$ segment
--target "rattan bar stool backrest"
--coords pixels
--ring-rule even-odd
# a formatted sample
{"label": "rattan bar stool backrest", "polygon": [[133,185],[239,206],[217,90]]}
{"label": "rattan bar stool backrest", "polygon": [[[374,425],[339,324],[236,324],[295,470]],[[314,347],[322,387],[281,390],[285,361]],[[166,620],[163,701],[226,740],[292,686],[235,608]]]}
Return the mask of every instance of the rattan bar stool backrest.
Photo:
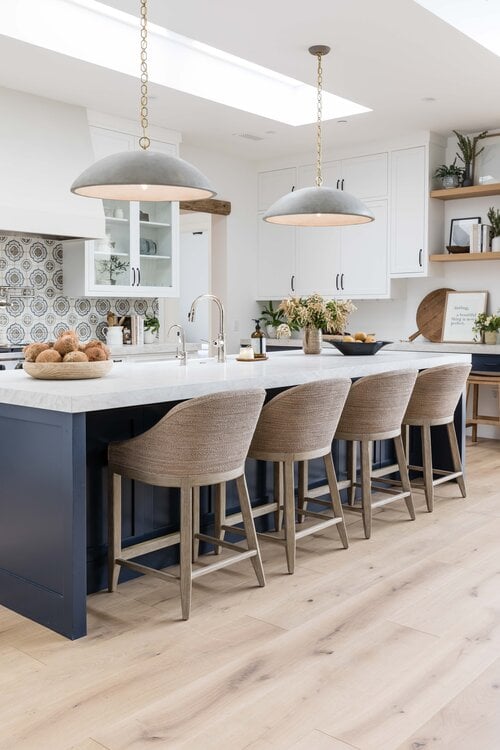
{"label": "rattan bar stool backrest", "polygon": [[471,368],[470,364],[453,364],[428,369],[419,373],[410,401],[403,420],[406,423],[418,424],[422,422],[433,423],[451,422],[460,397],[464,390]]}
{"label": "rattan bar stool backrest", "polygon": [[284,455],[293,455],[330,450],[331,445],[341,412],[352,382],[346,378],[317,381],[293,387],[279,394],[265,405],[261,414],[250,449],[250,455],[269,456]]}
{"label": "rattan bar stool backrest", "polygon": [[192,478],[200,475],[221,474],[233,471],[243,466],[265,396],[265,389],[258,389],[225,392],[191,399],[176,406],[151,429],[137,437],[120,443],[111,444],[109,448],[109,462],[113,465],[133,465],[139,467],[142,475],[149,475],[153,484],[155,477],[166,476]]}
{"label": "rattan bar stool backrest", "polygon": [[363,377],[356,381],[352,386],[338,426],[337,435],[355,435],[359,437],[352,439],[379,439],[374,436],[385,434],[389,436],[399,434],[403,416],[406,410],[417,376],[417,370],[403,370],[399,371],[377,374]]}

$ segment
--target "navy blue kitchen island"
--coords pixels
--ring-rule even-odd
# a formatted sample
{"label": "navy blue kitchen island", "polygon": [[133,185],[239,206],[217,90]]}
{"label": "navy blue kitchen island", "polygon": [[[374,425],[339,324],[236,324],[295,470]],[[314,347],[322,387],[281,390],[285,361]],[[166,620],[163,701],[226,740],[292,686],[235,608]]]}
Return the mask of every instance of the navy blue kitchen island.
{"label": "navy blue kitchen island", "polygon": [[[292,352],[272,354],[266,363],[239,363],[231,359],[225,364],[192,360],[185,369],[172,362],[137,364],[116,364],[108,377],[95,381],[35,381],[22,371],[5,372],[0,377],[0,469],[2,480],[0,499],[0,604],[73,639],[86,635],[86,596],[106,586],[106,537],[107,447],[110,441],[132,437],[151,427],[180,400],[225,390],[265,387],[270,397],[283,388],[310,381],[338,377],[357,378],[371,373],[410,368],[418,369],[471,360],[467,354],[382,352],[374,357],[345,358],[335,351],[314,357]],[[123,539],[131,544],[178,529],[177,491],[125,481],[123,495]],[[266,502],[272,487],[271,467],[261,462],[247,462],[250,495],[254,503]],[[175,547],[148,555],[147,563],[160,568],[178,561]],[[213,521],[211,490],[202,490],[202,527],[208,528]],[[345,453],[343,444],[334,442],[333,453],[339,478],[345,475]],[[382,442],[374,447],[374,462],[380,466],[393,461]],[[322,462],[311,463],[310,482],[325,483]],[[465,425],[462,404],[456,414],[456,429],[463,442]],[[435,440],[438,465],[446,469],[448,456],[439,452],[439,440]],[[124,569],[120,581],[134,575]],[[237,499],[229,496],[229,509]]]}

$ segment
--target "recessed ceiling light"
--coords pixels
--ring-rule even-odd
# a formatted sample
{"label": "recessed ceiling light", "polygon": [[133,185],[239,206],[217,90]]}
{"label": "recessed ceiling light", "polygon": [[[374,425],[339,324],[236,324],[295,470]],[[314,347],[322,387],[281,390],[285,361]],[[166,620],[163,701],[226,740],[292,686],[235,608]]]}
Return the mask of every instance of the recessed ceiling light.
{"label": "recessed ceiling light", "polygon": [[337,124],[341,125],[345,125],[349,123],[348,122],[346,119],[340,119],[342,120],[337,120]]}
{"label": "recessed ceiling light", "polygon": [[421,101],[431,103],[436,101],[437,100],[433,97],[423,97],[421,100]]}
{"label": "recessed ceiling light", "polygon": [[498,32],[500,25],[500,3],[496,0],[492,3],[485,0],[415,0],[418,4],[481,45],[500,56],[500,36]]}
{"label": "recessed ceiling light", "polygon": [[[149,79],[152,83],[287,124],[295,126],[311,123],[316,97],[316,88],[305,83],[153,24],[148,24],[150,50]],[[24,0],[22,3],[0,3],[0,27],[2,35],[137,78],[137,59],[129,53],[136,42],[138,18],[95,0]],[[368,108],[325,91],[323,103],[323,119],[327,120],[370,111]]]}

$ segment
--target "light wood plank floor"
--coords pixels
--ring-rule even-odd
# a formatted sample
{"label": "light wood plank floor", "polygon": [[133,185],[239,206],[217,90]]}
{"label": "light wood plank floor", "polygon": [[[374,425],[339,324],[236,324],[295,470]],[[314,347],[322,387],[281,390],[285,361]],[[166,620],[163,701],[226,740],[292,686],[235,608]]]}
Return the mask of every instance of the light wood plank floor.
{"label": "light wood plank floor", "polygon": [[263,543],[268,586],[258,590],[248,561],[195,582],[191,621],[181,623],[178,587],[145,577],[119,586],[118,593],[89,596],[89,637],[71,642],[0,607],[0,750],[140,750],[148,748],[253,750],[497,750],[500,744],[500,442],[482,441],[468,449],[469,498],[461,500],[455,484],[438,488],[435,513],[425,513],[422,492],[416,491],[417,521],[409,522],[405,506],[382,510],[375,516],[372,540],[364,541],[360,517],[348,514],[351,547],[342,551],[335,530],[299,542],[296,575],[286,576],[283,548]]}

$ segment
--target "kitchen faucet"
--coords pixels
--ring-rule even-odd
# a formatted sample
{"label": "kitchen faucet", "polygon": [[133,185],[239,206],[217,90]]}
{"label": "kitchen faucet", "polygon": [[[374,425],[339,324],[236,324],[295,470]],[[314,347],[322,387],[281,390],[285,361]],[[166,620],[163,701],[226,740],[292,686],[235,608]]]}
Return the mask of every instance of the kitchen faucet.
{"label": "kitchen faucet", "polygon": [[179,359],[181,366],[187,366],[187,357],[186,342],[184,330],[182,326],[178,324],[174,324],[170,326],[168,331],[167,336],[169,335],[172,329],[177,329],[177,338],[178,336],[176,358]]}
{"label": "kitchen faucet", "polygon": [[218,307],[219,311],[219,330],[217,338],[214,344],[217,348],[217,362],[222,363],[226,362],[225,347],[225,336],[224,319],[225,313],[222,301],[216,296],[212,294],[202,294],[195,298],[188,314],[188,320],[193,323],[195,319],[195,310],[198,303],[201,299],[208,299],[214,301]]}

